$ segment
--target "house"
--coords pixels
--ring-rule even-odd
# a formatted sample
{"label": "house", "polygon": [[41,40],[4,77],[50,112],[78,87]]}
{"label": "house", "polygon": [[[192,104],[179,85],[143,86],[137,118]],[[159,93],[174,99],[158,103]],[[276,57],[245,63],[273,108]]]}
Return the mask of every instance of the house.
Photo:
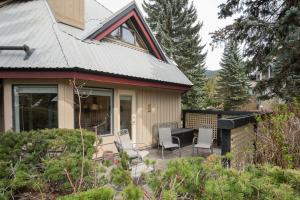
{"label": "house", "polygon": [[270,79],[274,76],[274,67],[271,65],[270,65],[264,70],[259,70],[259,68],[257,68],[249,75],[250,81],[250,86],[251,90],[250,94],[252,95],[252,100],[253,98],[257,105],[257,109],[261,111],[270,112],[272,111],[273,104],[279,104],[284,102],[283,100],[277,97],[271,97],[273,98],[266,100],[262,100],[258,98],[264,95],[265,95],[270,92],[270,89],[262,93],[255,91],[255,88],[259,82],[266,81]]}
{"label": "house", "polygon": [[[0,119],[0,127],[1,131],[15,130],[20,131],[49,128],[66,128],[71,129],[79,127],[79,110],[82,109],[81,122],[83,128],[90,130],[97,130],[97,134],[102,135],[104,144],[112,144],[115,139],[116,132],[121,129],[129,129],[133,141],[148,146],[152,145],[156,139],[152,129],[157,123],[172,122],[181,122],[181,95],[190,89],[192,84],[189,80],[165,54],[150,30],[134,1],[117,12],[113,13],[101,4],[101,0],[33,0],[17,2],[9,1],[0,4]],[[79,99],[72,84],[74,80],[82,98]]]}

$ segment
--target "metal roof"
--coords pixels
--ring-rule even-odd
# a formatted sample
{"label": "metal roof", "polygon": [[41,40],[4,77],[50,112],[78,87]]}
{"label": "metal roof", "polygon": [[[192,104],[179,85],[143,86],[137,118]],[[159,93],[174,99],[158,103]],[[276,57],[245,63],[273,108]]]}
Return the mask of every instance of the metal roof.
{"label": "metal roof", "polygon": [[34,53],[26,60],[23,59],[25,55],[23,51],[0,51],[0,68],[26,69],[30,68],[37,69],[65,69],[76,68],[125,76],[150,80],[166,82],[187,85],[193,85],[188,79],[175,65],[163,62],[149,54],[126,46],[106,41],[98,41],[83,39],[92,31],[113,15],[109,10],[94,0],[86,0],[86,28],[82,30],[56,22],[52,15],[46,0],[35,0],[21,3],[11,3],[0,8],[0,46],[21,46],[25,44],[35,49]]}

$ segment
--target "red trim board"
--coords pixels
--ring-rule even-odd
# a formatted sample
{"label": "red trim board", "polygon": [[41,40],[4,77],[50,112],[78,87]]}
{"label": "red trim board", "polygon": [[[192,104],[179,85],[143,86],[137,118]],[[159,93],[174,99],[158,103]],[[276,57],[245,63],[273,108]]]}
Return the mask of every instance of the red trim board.
{"label": "red trim board", "polygon": [[7,79],[11,78],[20,79],[24,78],[25,79],[73,79],[73,78],[81,80],[93,81],[102,83],[111,84],[117,84],[130,86],[160,88],[165,89],[178,90],[184,92],[190,89],[191,86],[175,84],[158,82],[147,81],[130,79],[125,78],[108,76],[89,73],[76,72],[54,71],[0,71],[0,78]]}
{"label": "red trim board", "polygon": [[112,32],[118,27],[120,26],[132,17],[134,17],[143,33],[145,36],[148,43],[149,43],[151,48],[158,59],[162,60],[162,57],[159,52],[152,39],[145,27],[143,23],[135,10],[133,10],[130,12],[125,16],[113,24],[101,33],[97,35],[94,39],[95,39],[99,41],[101,40]]}

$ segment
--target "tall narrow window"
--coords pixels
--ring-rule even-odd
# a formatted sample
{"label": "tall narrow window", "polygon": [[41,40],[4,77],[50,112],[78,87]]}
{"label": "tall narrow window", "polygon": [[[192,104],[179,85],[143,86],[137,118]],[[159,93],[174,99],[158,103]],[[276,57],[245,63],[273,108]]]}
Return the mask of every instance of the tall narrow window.
{"label": "tall narrow window", "polygon": [[[80,91],[82,97],[81,100],[81,110],[82,108],[81,117],[81,124],[82,128],[92,131],[96,131],[98,135],[108,135],[112,133],[112,98],[113,90],[109,89],[85,88]],[[74,98],[75,102],[75,127],[79,129],[79,104],[78,95],[75,94]]]}
{"label": "tall narrow window", "polygon": [[58,128],[58,91],[57,86],[27,86],[23,85],[21,86],[13,86],[14,96],[14,102],[13,106],[14,110],[14,126],[16,131],[22,131],[35,130],[49,128]]}

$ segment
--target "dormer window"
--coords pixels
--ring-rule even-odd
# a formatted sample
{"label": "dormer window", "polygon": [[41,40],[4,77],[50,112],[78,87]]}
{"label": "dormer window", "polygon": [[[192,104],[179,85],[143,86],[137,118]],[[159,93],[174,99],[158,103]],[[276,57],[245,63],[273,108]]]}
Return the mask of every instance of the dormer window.
{"label": "dormer window", "polygon": [[133,26],[129,24],[131,23],[129,20],[128,22],[123,24],[112,32],[111,31],[110,37],[120,40],[126,43],[146,49],[146,48],[142,40],[137,32],[133,27]]}
{"label": "dormer window", "polygon": [[136,35],[134,31],[132,29],[128,28],[128,26],[123,25],[114,30],[111,34],[112,37],[119,39],[127,43],[134,45],[136,45]]}

